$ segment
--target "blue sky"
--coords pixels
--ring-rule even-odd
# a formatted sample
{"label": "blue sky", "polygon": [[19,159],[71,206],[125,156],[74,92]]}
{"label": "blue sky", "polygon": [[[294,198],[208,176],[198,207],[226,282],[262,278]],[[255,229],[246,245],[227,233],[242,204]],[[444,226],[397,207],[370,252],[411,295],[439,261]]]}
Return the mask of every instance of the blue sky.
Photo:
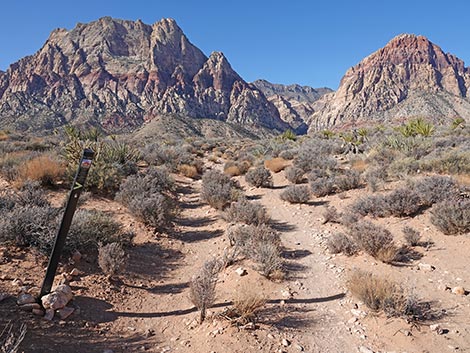
{"label": "blue sky", "polygon": [[71,29],[79,22],[87,23],[104,16],[133,20],[140,19],[146,23],[151,24],[165,17],[174,18],[191,41],[208,55],[213,51],[222,51],[237,72],[247,81],[263,78],[276,83],[296,83],[318,87],[326,86],[336,89],[345,71],[363,58],[383,46],[392,38],[401,33],[423,34],[445,51],[455,54],[469,66],[470,58],[470,27],[468,23],[468,5],[462,0],[444,2],[432,0],[357,1],[311,0],[270,1],[260,0],[217,1],[139,0],[126,1],[116,0],[83,0],[74,2],[63,0],[27,0],[21,1],[5,0],[0,5],[0,69],[5,70],[12,63],[24,56],[32,54],[41,47],[53,29],[59,27]]}

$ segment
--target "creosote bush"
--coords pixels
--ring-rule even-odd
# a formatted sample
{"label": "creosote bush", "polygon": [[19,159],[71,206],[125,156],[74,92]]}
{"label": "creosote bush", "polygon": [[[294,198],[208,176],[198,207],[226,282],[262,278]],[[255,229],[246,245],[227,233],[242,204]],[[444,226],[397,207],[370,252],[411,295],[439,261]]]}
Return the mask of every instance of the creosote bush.
{"label": "creosote bush", "polygon": [[237,201],[232,203],[226,210],[223,215],[224,219],[225,219],[229,222],[240,222],[240,223],[257,225],[262,224],[269,222],[270,218],[265,209],[260,203],[256,202],[249,202],[246,198],[242,197]]}
{"label": "creosote bush", "polygon": [[118,275],[125,267],[127,257],[123,248],[120,243],[111,243],[104,245],[100,243],[98,247],[98,263],[100,267],[104,273],[110,276]]}
{"label": "creosote bush", "polygon": [[246,182],[252,186],[269,188],[273,186],[273,182],[271,172],[263,166],[259,166],[249,170],[245,176],[245,178]]}
{"label": "creosote bush", "polygon": [[451,199],[456,197],[459,193],[459,187],[457,182],[453,179],[451,177],[435,175],[422,178],[414,181],[410,183],[410,187],[419,195],[421,203],[425,206],[429,207],[438,202]]}
{"label": "creosote bush", "polygon": [[308,202],[310,198],[310,190],[308,186],[306,185],[289,185],[280,195],[281,199],[290,203],[308,203]]}
{"label": "creosote bush", "polygon": [[361,179],[360,174],[358,171],[350,169],[351,170],[345,170],[339,175],[335,176],[334,181],[334,183],[336,187],[339,192],[346,191],[358,188],[361,186]]}
{"label": "creosote bush", "polygon": [[237,200],[239,196],[239,188],[236,182],[234,181],[228,176],[216,170],[208,170],[203,174],[202,181],[202,186],[201,197],[211,206],[217,209],[221,210],[233,201]]}
{"label": "creosote bush", "polygon": [[312,180],[309,174],[310,187],[313,194],[318,197],[322,197],[335,193],[334,179],[329,177],[325,177]]}

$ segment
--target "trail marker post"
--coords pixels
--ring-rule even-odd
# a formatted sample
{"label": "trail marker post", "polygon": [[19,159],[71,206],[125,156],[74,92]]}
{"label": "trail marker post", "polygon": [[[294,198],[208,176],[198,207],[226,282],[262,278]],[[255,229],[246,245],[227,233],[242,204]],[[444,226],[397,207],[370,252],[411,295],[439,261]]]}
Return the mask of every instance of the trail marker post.
{"label": "trail marker post", "polygon": [[94,155],[94,151],[90,149],[84,149],[77,172],[75,176],[63,217],[60,226],[49,261],[45,277],[40,291],[39,300],[46,294],[50,293],[60,258],[72,220],[74,214],[77,207],[78,200],[86,180]]}

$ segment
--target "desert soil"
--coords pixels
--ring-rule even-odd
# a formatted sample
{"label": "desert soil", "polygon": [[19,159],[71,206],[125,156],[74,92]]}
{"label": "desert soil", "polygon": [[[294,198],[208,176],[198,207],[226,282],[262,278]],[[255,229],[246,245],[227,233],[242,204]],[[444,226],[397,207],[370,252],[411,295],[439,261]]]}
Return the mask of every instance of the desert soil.
{"label": "desert soil", "polygon": [[[8,322],[26,322],[28,331],[20,350],[26,353],[53,352],[215,352],[219,353],[252,352],[442,352],[470,352],[470,295],[459,296],[444,288],[460,286],[469,289],[468,255],[470,251],[470,237],[466,235],[453,237],[443,235],[430,224],[428,211],[412,219],[387,218],[373,221],[385,225],[400,242],[402,225],[411,225],[423,233],[432,246],[416,248],[418,258],[400,266],[383,264],[364,254],[352,257],[329,254],[324,243],[329,235],[342,230],[342,225],[321,222],[325,205],[336,206],[340,212],[367,190],[361,189],[322,198],[315,198],[307,205],[292,205],[280,200],[279,195],[288,183],[281,172],[274,175],[274,189],[249,187],[239,178],[247,196],[255,202],[261,202],[270,213],[273,227],[281,232],[288,278],[279,283],[269,281],[257,273],[250,262],[238,263],[225,269],[220,275],[217,286],[217,300],[204,323],[198,324],[198,313],[189,299],[189,283],[192,276],[206,260],[221,255],[229,243],[224,233],[227,225],[218,212],[200,200],[201,181],[177,177],[183,209],[172,234],[156,234],[136,220],[118,202],[93,197],[84,207],[99,209],[110,213],[126,227],[136,233],[133,246],[129,249],[129,263],[125,272],[116,280],[110,281],[99,270],[95,262],[85,256],[76,263],[67,259],[60,269],[62,273],[77,267],[82,273],[72,280],[74,314],[65,320],[55,319],[50,322],[17,308],[15,301],[18,290],[12,280],[19,279],[27,286],[40,286],[48,259],[29,250],[1,248],[1,270],[0,291],[12,295],[0,303],[0,311],[2,327]],[[445,330],[441,335],[429,329],[432,322],[414,325],[399,318],[388,318],[381,314],[373,313],[349,294],[345,284],[348,274],[355,269],[365,269],[398,281],[445,314],[437,323]],[[247,291],[261,292],[267,300],[256,327],[237,327],[219,316],[236,296]],[[66,196],[66,192],[53,192],[50,197],[59,204]],[[418,270],[418,263],[430,264],[435,268],[431,271]],[[247,275],[241,277],[234,271],[240,267],[247,269]]]}

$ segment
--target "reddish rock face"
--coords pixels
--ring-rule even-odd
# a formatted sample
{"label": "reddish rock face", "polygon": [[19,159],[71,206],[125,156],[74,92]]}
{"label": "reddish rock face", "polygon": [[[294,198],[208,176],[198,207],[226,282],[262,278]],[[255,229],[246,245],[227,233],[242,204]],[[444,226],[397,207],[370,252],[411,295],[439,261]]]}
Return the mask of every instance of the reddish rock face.
{"label": "reddish rock face", "polygon": [[437,46],[422,36],[404,34],[394,38],[384,47],[364,59],[357,65],[348,70],[342,79],[338,90],[333,94],[327,95],[313,106],[316,111],[310,119],[311,130],[320,129],[330,126],[372,119],[378,120],[400,118],[405,118],[409,116],[432,116],[436,118],[454,118],[460,116],[469,119],[470,103],[468,92],[470,88],[470,70],[464,66],[464,62],[450,54],[446,54]]}
{"label": "reddish rock face", "polygon": [[53,31],[43,47],[33,56],[26,57],[11,66],[6,73],[0,72],[0,125],[32,130],[46,129],[72,121],[80,123],[89,122],[97,123],[110,130],[116,131],[135,128],[155,116],[166,113],[233,121],[237,123],[257,125],[281,130],[287,128],[273,105],[255,88],[246,83],[232,68],[222,53],[214,53],[208,58],[197,48],[191,44],[173,19],[164,19],[151,26],[138,21],[123,21],[106,17],[88,24],[79,24],[72,30],[58,29]]}

